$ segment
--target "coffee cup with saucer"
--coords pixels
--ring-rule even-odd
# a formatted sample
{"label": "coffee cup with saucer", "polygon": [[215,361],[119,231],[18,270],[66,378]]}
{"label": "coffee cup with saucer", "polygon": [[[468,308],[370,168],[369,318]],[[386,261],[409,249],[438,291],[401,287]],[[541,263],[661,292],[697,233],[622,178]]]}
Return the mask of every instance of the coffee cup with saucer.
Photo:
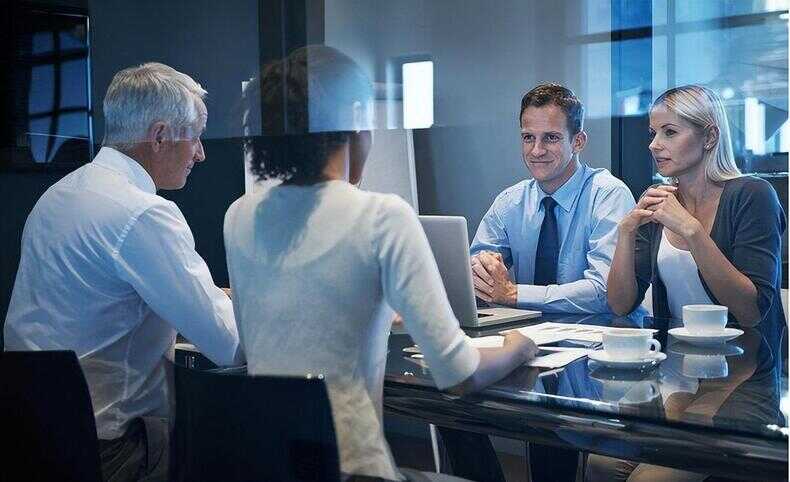
{"label": "coffee cup with saucer", "polygon": [[723,344],[743,334],[743,330],[726,327],[728,319],[728,310],[726,306],[707,304],[683,306],[683,327],[670,329],[668,333],[682,341],[696,346],[715,346]]}
{"label": "coffee cup with saucer", "polygon": [[589,353],[589,359],[608,367],[615,368],[641,368],[655,365],[666,359],[666,355],[661,352],[661,343],[653,338],[653,331],[645,329],[630,329],[613,328],[602,332],[603,349]]}

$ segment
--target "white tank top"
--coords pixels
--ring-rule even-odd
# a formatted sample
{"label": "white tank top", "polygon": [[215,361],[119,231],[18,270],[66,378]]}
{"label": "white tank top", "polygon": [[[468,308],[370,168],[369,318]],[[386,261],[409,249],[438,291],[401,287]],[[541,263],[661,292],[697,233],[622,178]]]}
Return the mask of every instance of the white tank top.
{"label": "white tank top", "polygon": [[682,319],[682,306],[690,304],[712,304],[713,302],[707,294],[698,275],[698,268],[692,254],[688,251],[677,248],[670,243],[662,230],[662,235],[657,258],[658,273],[666,289],[668,305],[673,318]]}

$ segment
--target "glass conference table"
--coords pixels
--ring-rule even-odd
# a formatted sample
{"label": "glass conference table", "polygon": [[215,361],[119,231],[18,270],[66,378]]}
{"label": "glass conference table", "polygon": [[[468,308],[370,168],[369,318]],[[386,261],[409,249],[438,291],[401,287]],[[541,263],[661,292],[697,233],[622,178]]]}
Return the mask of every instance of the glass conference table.
{"label": "glass conference table", "polygon": [[[529,321],[467,332],[472,337],[488,336],[508,329],[550,321],[558,323],[653,328],[667,358],[657,366],[641,369],[614,369],[601,366],[585,357],[557,369],[519,368],[505,379],[479,393],[460,397],[437,391],[425,362],[402,349],[414,345],[407,333],[394,329],[390,337],[384,388],[384,412],[424,421],[438,426],[532,442],[710,474],[755,480],[788,480],[788,425],[787,356],[780,347],[786,343],[781,328],[765,326],[745,330],[737,339],[715,348],[700,348],[681,342],[667,331],[682,324],[674,320],[647,317],[639,321],[610,315],[577,316],[569,315],[546,315]],[[176,361],[194,369],[207,369],[215,366],[188,345],[177,346]],[[577,342],[563,341],[556,346],[579,347]],[[597,345],[587,342],[584,347],[593,348]]]}
{"label": "glass conference table", "polygon": [[[668,330],[682,325],[678,321],[648,317],[638,321],[611,315],[578,316],[546,315],[525,325],[550,321],[559,323],[654,328],[667,358],[657,366],[640,369],[612,369],[583,357],[559,369],[520,368],[500,382],[479,393],[460,397],[440,392],[434,387],[429,369],[422,360],[402,350],[414,344],[407,334],[394,332],[390,338],[384,390],[385,412],[417,419],[440,426],[522,440],[705,473],[754,480],[786,480],[788,475],[787,360],[780,347],[787,341],[771,333],[782,330],[769,327],[748,328],[739,338],[717,347],[703,348],[689,345],[668,334]],[[466,330],[470,337],[484,336],[524,325],[515,324],[480,330]],[[579,346],[577,342],[563,341],[556,346]]]}

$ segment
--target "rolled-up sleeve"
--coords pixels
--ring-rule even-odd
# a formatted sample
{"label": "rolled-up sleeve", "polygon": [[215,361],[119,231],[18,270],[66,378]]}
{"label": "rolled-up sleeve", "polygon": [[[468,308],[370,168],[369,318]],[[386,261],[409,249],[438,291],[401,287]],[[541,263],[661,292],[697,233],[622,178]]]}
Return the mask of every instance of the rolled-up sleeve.
{"label": "rolled-up sleeve", "polygon": [[194,238],[181,212],[173,204],[161,204],[149,208],[143,212],[128,226],[120,244],[114,253],[115,268],[120,278],[129,283],[153,311],[198,347],[203,354],[219,365],[230,365],[240,362],[239,339],[231,302],[225,293],[215,285],[206,263],[195,250]]}
{"label": "rolled-up sleeve", "polygon": [[426,237],[417,217],[406,203],[392,196],[381,206],[375,217],[374,256],[378,258],[384,296],[388,304],[403,317],[405,328],[420,347],[438,388],[443,389],[457,385],[471,376],[479,365],[479,352],[469,343],[452,311],[435,261]]}

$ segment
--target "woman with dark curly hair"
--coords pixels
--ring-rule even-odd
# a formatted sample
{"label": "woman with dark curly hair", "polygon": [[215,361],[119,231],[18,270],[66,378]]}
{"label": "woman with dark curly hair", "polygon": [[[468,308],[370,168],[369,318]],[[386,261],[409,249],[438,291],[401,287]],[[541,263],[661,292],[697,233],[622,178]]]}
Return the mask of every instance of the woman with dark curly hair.
{"label": "woman with dark curly hair", "polygon": [[234,202],[225,216],[225,239],[234,307],[250,374],[296,375],[315,372],[325,374],[337,434],[341,473],[397,480],[459,480],[438,474],[418,474],[396,468],[384,436],[382,422],[382,392],[388,337],[394,309],[402,315],[405,326],[423,352],[438,387],[460,393],[477,390],[500,379],[536,354],[534,342],[518,334],[507,335],[503,348],[479,350],[472,346],[461,330],[448,301],[430,249],[415,212],[398,196],[359,191],[354,185],[359,181],[372,140],[372,85],[362,70],[347,56],[330,47],[316,46],[297,50],[286,59],[266,67],[260,80],[248,86],[247,130],[262,134],[246,142],[252,169],[259,179],[282,180],[276,187],[262,187]]}

